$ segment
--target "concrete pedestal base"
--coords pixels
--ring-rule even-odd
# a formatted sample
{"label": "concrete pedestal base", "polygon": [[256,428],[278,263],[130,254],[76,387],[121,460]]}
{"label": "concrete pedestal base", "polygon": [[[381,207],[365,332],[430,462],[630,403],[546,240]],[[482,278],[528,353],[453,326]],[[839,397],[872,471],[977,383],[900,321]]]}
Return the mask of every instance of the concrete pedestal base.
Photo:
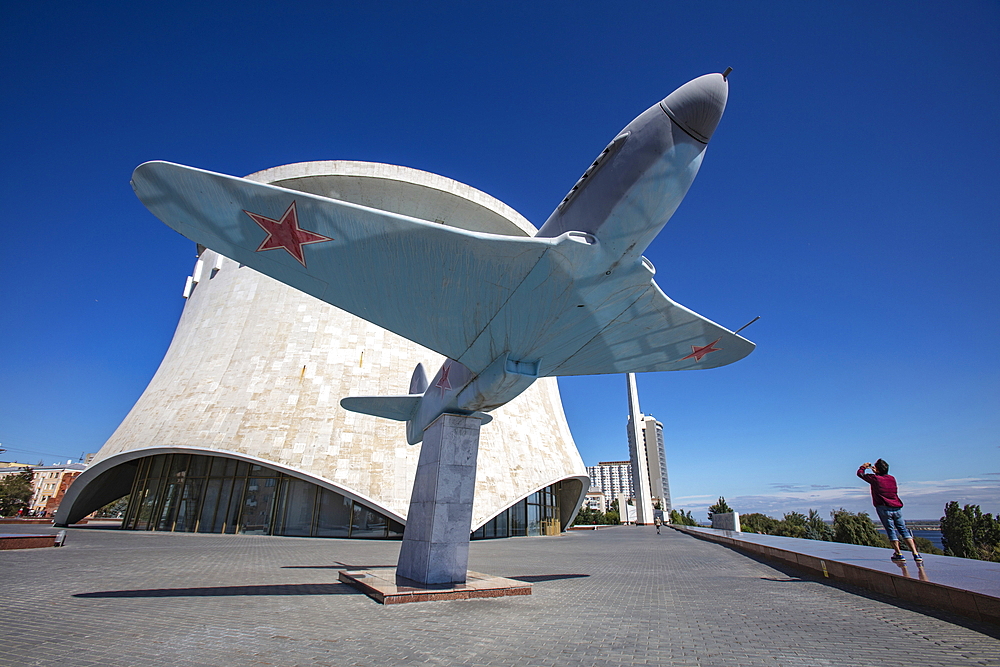
{"label": "concrete pedestal base", "polygon": [[429,585],[422,584],[397,576],[396,569],[389,568],[358,571],[340,571],[338,577],[341,582],[355,587],[382,604],[393,604],[461,599],[531,595],[531,585],[520,581],[486,575],[468,571],[465,583]]}
{"label": "concrete pedestal base", "polygon": [[464,583],[466,578],[480,428],[481,420],[477,417],[442,413],[425,431],[413,487],[406,526],[395,573],[405,581],[426,585]]}

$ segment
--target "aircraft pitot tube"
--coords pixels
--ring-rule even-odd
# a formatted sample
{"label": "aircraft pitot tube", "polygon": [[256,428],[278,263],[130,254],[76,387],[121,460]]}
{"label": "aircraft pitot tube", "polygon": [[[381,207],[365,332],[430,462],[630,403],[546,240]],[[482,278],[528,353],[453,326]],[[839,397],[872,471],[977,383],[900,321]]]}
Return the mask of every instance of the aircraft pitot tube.
{"label": "aircraft pitot tube", "polygon": [[344,409],[407,422],[407,440],[420,443],[424,429],[444,412],[479,416],[487,423],[488,413],[516,397],[539,377],[715,368],[737,361],[755,349],[752,342],[670,300],[653,280],[654,268],[641,254],[675,212],[693,181],[727,102],[728,82],[723,74],[709,74],[688,82],[638,116],[613,138],[532,238],[473,232],[346,202],[164,162],[147,162],[136,169],[131,180],[138,197],[162,221],[196,242],[439,353],[448,358],[429,383],[420,365],[416,367],[407,395],[342,398]]}

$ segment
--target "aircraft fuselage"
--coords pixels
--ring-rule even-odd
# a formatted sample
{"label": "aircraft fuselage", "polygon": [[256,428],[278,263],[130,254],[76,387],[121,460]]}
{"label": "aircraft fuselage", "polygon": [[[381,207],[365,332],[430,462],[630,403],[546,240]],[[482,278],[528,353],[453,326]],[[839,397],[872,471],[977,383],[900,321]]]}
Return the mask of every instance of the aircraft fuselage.
{"label": "aircraft fuselage", "polygon": [[[641,255],[677,209],[699,171],[707,144],[723,112],[729,83],[719,74],[696,78],[638,116],[613,139],[539,229],[535,239],[551,238],[553,246],[539,266],[546,280],[526,279],[517,291],[539,291],[532,297],[549,303],[545,324],[533,335],[532,324],[519,314],[501,311],[482,340],[507,342],[507,349],[497,349],[493,364],[476,375],[458,360],[448,359],[431,381],[406,429],[411,444],[421,441],[423,430],[442,413],[468,414],[493,410],[520,395],[539,377],[560,366],[560,362],[576,353],[592,334],[602,330],[648,287],[656,270]],[[562,335],[570,330],[584,332],[575,338]]]}

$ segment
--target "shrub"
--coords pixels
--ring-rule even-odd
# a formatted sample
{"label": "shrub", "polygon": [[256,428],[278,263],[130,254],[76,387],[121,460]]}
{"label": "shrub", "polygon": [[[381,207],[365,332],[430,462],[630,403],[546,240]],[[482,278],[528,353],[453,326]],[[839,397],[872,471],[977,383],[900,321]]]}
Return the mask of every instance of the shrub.
{"label": "shrub", "polygon": [[762,534],[775,534],[772,532],[777,527],[778,521],[766,515],[759,513],[742,514],[740,517],[741,528],[743,532],[748,532]]}
{"label": "shrub", "polygon": [[888,539],[879,532],[867,512],[852,513],[843,508],[841,508],[832,512],[834,537],[833,541],[843,543],[877,547],[889,547]]}
{"label": "shrub", "polygon": [[669,513],[669,522],[678,525],[685,525],[696,526],[697,524],[690,512],[685,513],[683,509],[679,510],[675,510],[671,509]]}
{"label": "shrub", "polygon": [[984,514],[978,505],[967,504],[962,509],[957,502],[951,501],[945,507],[945,516],[941,518],[942,541],[945,548],[944,553],[948,555],[1000,562],[1000,517],[995,518],[989,513]]}

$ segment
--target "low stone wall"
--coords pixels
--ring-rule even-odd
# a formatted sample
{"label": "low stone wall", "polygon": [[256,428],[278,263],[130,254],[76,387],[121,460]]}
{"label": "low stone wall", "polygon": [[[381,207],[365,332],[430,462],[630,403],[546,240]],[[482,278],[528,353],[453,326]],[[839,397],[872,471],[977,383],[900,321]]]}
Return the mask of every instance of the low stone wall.
{"label": "low stone wall", "polygon": [[24,549],[50,547],[55,546],[56,539],[56,535],[0,534],[0,550]]}
{"label": "low stone wall", "polygon": [[675,530],[787,565],[830,580],[848,583],[873,591],[930,607],[948,611],[980,621],[1000,625],[1000,564],[945,556],[923,555],[924,563],[914,563],[908,554],[907,561],[897,563],[890,560],[891,550],[830,542],[675,525],[671,525]]}

